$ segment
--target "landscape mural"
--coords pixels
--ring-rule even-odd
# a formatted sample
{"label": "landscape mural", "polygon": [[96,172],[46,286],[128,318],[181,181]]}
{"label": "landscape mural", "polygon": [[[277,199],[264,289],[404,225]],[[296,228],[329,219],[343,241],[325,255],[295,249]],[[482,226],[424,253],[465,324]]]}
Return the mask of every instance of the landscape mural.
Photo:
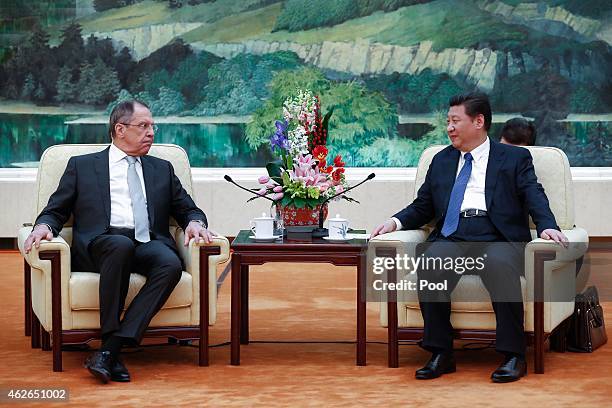
{"label": "landscape mural", "polygon": [[160,127],[155,141],[182,145],[188,152],[193,167],[262,167],[271,157],[269,137],[274,131],[274,121],[281,117],[283,100],[300,89],[310,89],[320,97],[323,112],[334,109],[329,125],[329,145],[334,154],[341,154],[349,166],[415,167],[422,150],[431,144],[446,143],[445,118],[449,96],[478,88],[491,96],[495,120],[490,135],[496,139],[504,121],[519,114],[534,121],[537,131],[537,144],[563,148],[573,166],[612,166],[612,52],[612,1],[553,0],[534,2],[510,0],[142,0],[2,0],[0,7],[0,167],[35,167],[44,149],[58,143],[108,143],[107,114],[118,101],[134,97],[148,103]]}

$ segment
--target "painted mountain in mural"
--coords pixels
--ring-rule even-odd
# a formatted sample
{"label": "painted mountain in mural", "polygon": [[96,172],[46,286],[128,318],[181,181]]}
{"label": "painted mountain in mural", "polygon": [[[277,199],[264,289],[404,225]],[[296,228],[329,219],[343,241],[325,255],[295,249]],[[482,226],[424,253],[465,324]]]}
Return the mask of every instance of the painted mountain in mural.
{"label": "painted mountain in mural", "polygon": [[[99,0],[72,2],[70,18],[55,18],[47,24],[32,24],[31,35],[13,35],[13,45],[3,47],[0,83],[5,104],[12,100],[30,101],[39,105],[78,104],[105,108],[122,99],[136,97],[148,103],[156,116],[195,118],[227,116],[246,123],[242,138],[250,150],[263,154],[282,100],[300,87],[309,88],[320,94],[324,109],[336,109],[330,125],[331,143],[353,165],[413,166],[424,146],[444,140],[442,112],[450,95],[477,88],[490,94],[494,110],[534,118],[538,132],[538,144],[559,146],[568,153],[573,165],[612,165],[611,132],[612,5],[605,1],[551,0],[534,3],[511,0],[335,0],[173,0],[167,1]],[[496,116],[497,123],[506,116]]]}

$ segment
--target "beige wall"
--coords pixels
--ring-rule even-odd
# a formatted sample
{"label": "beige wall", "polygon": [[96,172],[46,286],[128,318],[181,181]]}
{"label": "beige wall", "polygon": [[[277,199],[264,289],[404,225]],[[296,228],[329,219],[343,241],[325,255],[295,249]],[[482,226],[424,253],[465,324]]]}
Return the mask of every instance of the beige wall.
{"label": "beige wall", "polygon": [[[201,169],[193,169],[194,189],[194,200],[207,213],[212,229],[224,235],[235,236],[238,230],[248,228],[249,220],[268,210],[268,201],[261,199],[246,204],[249,194],[227,183],[222,176],[227,174],[246,187],[257,187],[256,178],[264,173],[264,169]],[[397,169],[383,168],[385,169],[347,169],[347,176],[350,184],[355,184],[373,171],[377,174],[376,178],[360,187],[348,195],[360,201],[360,205],[343,201],[335,202],[330,205],[330,215],[340,214],[349,219],[352,227],[370,230],[377,224],[407,205],[414,187],[415,168]],[[572,168],[574,183],[576,218],[576,224],[588,230],[590,236],[612,236],[612,168]],[[2,210],[0,217],[0,237],[15,237],[18,229],[23,222],[32,222],[34,218],[33,206],[36,169],[0,169],[0,203]]]}

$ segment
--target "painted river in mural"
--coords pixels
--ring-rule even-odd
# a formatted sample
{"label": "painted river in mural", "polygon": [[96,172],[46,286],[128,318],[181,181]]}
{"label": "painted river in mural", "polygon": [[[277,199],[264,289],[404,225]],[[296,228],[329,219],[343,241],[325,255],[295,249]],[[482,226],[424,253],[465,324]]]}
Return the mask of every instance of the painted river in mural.
{"label": "painted river in mural", "polygon": [[[108,143],[106,116],[98,114],[58,114],[0,113],[0,167],[36,167],[43,151],[50,146],[63,143]],[[179,117],[157,118],[159,129],[156,135],[156,143],[172,143],[180,145],[188,152],[191,164],[195,167],[255,167],[264,166],[272,157],[268,147],[264,146],[255,151],[250,148],[244,138],[247,117],[234,117],[229,116],[212,118],[190,117]],[[594,127],[611,127],[610,115],[570,115],[563,123],[568,135],[574,138],[578,144],[587,142],[587,136]],[[400,137],[417,139],[433,128],[430,122],[431,115],[416,115],[400,119],[399,131]],[[508,114],[499,114],[494,117],[494,122],[490,134],[494,137],[498,134],[504,120],[512,116]],[[354,160],[346,164],[352,167],[361,165]],[[577,158],[569,154],[570,163],[575,163]]]}

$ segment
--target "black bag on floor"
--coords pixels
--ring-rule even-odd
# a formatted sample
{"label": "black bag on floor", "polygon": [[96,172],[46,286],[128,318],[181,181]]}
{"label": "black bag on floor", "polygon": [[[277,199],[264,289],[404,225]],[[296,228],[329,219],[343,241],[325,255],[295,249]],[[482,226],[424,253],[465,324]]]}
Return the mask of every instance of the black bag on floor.
{"label": "black bag on floor", "polygon": [[592,352],[607,342],[607,336],[605,328],[603,310],[600,304],[597,290],[595,286],[589,286],[583,293],[576,296],[574,313],[571,319],[569,330],[567,334],[567,350],[577,352]]}

